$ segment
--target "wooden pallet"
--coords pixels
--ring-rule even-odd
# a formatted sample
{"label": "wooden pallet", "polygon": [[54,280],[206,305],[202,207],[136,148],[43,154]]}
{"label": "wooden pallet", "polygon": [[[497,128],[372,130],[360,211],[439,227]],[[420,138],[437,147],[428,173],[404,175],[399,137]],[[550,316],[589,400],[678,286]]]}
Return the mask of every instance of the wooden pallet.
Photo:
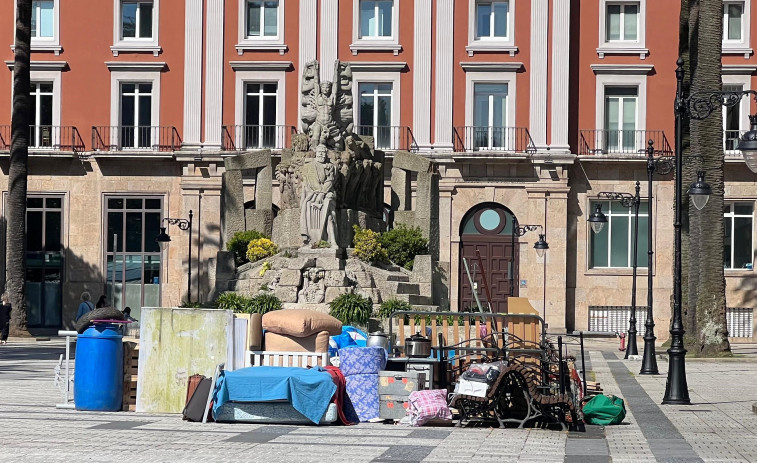
{"label": "wooden pallet", "polygon": [[604,393],[600,383],[599,382],[587,381],[586,384],[586,388],[587,396],[591,396],[600,394]]}
{"label": "wooden pallet", "polygon": [[139,344],[135,342],[125,341],[123,345],[124,362],[123,360],[124,372],[123,394],[122,403],[122,411],[136,411],[136,394],[138,375]]}

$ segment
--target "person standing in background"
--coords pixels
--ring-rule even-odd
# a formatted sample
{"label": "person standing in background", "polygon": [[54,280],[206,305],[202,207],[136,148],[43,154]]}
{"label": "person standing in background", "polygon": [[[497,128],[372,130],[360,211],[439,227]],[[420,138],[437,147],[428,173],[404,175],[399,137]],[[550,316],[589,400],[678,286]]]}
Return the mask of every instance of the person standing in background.
{"label": "person standing in background", "polygon": [[91,301],[90,302],[91,297],[89,292],[85,291],[81,295],[81,302],[78,308],[76,319],[77,320],[82,316],[87,313],[91,311],[95,308]]}
{"label": "person standing in background", "polygon": [[105,295],[101,295],[97,303],[96,304],[96,308],[108,307],[108,304],[107,299]]}
{"label": "person standing in background", "polygon": [[11,306],[7,292],[3,292],[2,296],[0,296],[0,344],[7,344],[7,340],[9,335],[9,328],[12,306]]}

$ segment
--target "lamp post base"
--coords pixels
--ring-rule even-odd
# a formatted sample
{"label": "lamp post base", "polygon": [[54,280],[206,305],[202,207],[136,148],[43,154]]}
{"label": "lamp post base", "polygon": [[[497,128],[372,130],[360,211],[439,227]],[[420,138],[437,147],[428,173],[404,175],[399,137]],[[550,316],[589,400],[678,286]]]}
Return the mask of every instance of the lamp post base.
{"label": "lamp post base", "polygon": [[638,356],[637,337],[637,332],[634,326],[628,331],[627,347],[626,348],[625,359],[629,359],[630,356]]}
{"label": "lamp post base", "polygon": [[656,337],[653,336],[649,337],[645,336],[644,341],[644,350],[641,369],[639,374],[644,375],[658,375],[659,373],[656,360],[655,343]]}
{"label": "lamp post base", "polygon": [[669,368],[665,393],[662,404],[666,405],[670,404],[675,405],[689,405],[690,401],[685,370],[685,357],[687,350],[680,348],[672,348],[667,351],[669,358]]}

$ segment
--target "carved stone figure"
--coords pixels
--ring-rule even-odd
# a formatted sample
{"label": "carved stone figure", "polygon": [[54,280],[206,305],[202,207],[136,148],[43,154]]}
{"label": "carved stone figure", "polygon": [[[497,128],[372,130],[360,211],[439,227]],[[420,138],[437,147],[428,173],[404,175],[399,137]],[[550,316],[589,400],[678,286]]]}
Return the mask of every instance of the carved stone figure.
{"label": "carved stone figure", "polygon": [[344,150],[345,140],[352,132],[353,124],[352,108],[353,104],[351,92],[352,86],[352,73],[349,64],[335,61],[334,82],[320,82],[320,64],[316,61],[308,63],[303,71],[302,88],[302,107],[301,114],[303,131],[308,134],[311,149],[320,145],[334,148],[340,151]]}
{"label": "carved stone figure", "polygon": [[303,288],[298,293],[298,302],[303,303],[322,303],[325,298],[325,283],[323,279],[325,273],[322,268],[310,268],[303,271]]}
{"label": "carved stone figure", "polygon": [[337,248],[336,239],[336,198],[334,190],[334,184],[336,176],[336,167],[327,160],[327,148],[323,145],[319,145],[315,152],[316,156],[314,161],[304,164],[301,169],[300,175],[302,184],[300,228],[304,244],[326,240],[333,246]]}

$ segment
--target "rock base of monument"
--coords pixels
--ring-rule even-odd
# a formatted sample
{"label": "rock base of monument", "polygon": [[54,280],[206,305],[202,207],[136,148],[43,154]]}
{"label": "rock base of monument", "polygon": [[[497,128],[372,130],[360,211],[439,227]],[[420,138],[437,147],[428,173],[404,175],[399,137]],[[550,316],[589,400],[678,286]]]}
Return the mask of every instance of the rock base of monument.
{"label": "rock base of monument", "polygon": [[[325,248],[321,249],[299,248],[256,262],[243,265],[226,280],[217,280],[217,292],[234,291],[251,297],[262,291],[271,291],[281,300],[285,308],[308,308],[328,312],[328,304],[343,294],[355,293],[371,299],[376,306],[386,299],[399,299],[410,303],[423,310],[436,310],[432,305],[431,278],[425,260],[430,260],[429,256],[418,256],[417,270],[411,272],[395,266],[376,267],[350,256],[350,252],[340,248]],[[265,262],[269,263],[271,268],[263,272]]]}

